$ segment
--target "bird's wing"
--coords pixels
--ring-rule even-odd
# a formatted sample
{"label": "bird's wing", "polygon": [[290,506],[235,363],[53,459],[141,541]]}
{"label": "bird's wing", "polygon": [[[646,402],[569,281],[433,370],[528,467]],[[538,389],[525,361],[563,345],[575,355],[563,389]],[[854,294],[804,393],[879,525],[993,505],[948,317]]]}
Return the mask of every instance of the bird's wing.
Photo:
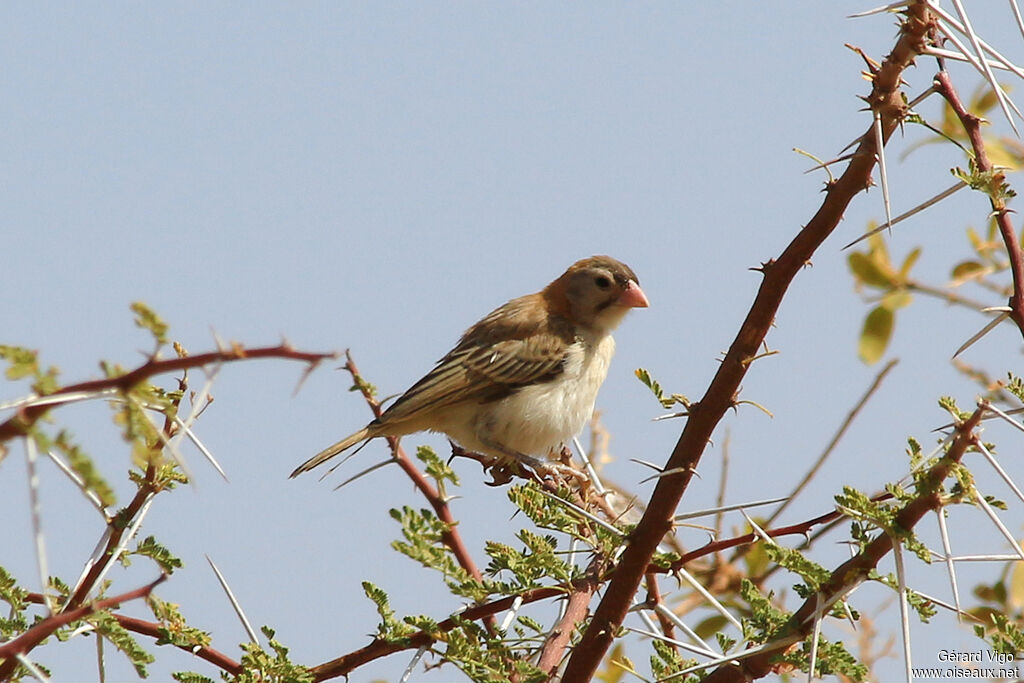
{"label": "bird's wing", "polygon": [[434,369],[420,380],[387,409],[380,419],[382,423],[401,421],[415,417],[421,412],[468,400],[486,402],[504,397],[519,387],[551,380],[561,372],[570,344],[565,336],[546,332],[522,338],[489,343],[475,344],[466,339],[440,361]]}

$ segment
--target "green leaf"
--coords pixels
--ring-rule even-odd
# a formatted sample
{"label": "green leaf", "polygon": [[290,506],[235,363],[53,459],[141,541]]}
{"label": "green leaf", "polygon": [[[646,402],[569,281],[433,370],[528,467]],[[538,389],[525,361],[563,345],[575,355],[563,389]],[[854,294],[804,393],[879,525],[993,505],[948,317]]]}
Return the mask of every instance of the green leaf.
{"label": "green leaf", "polygon": [[138,327],[148,330],[159,345],[167,344],[167,339],[168,325],[151,309],[144,303],[140,301],[132,302],[130,309],[136,314],[135,323]]}
{"label": "green leaf", "polygon": [[878,306],[871,311],[866,318],[860,338],[858,353],[860,358],[869,365],[878,361],[884,354],[890,341],[894,326],[894,313],[883,306]]}
{"label": "green leaf", "polygon": [[912,301],[912,295],[904,289],[898,289],[886,293],[883,297],[879,305],[894,313],[896,311],[902,308],[909,306]]}
{"label": "green leaf", "polygon": [[962,282],[984,272],[986,268],[981,262],[967,260],[958,264],[952,269],[951,276],[954,281]]}
{"label": "green leaf", "polygon": [[215,682],[211,679],[194,672],[175,672],[171,674],[172,679],[180,683],[213,683]]}
{"label": "green leaf", "polygon": [[139,543],[133,553],[134,554],[149,557],[167,574],[171,574],[176,569],[181,568],[183,564],[182,560],[175,556],[167,549],[156,541],[155,536],[149,536]]}
{"label": "green leaf", "polygon": [[866,285],[882,289],[886,289],[892,286],[892,271],[879,265],[876,261],[863,252],[854,252],[847,257],[847,263],[858,280]]}
{"label": "green leaf", "polygon": [[95,627],[98,634],[103,636],[127,657],[140,677],[144,678],[148,675],[146,665],[154,662],[154,657],[140,646],[138,642],[116,619],[109,611],[99,611],[84,619]]}
{"label": "green leaf", "polygon": [[288,656],[289,649],[275,639],[273,630],[263,625],[260,630],[268,640],[269,650],[265,650],[256,643],[243,643],[241,647],[244,653],[241,659],[242,673],[231,680],[235,683],[313,683],[315,679],[313,672],[304,666],[292,663]]}
{"label": "green leaf", "polygon": [[160,622],[159,635],[156,641],[157,645],[169,644],[191,650],[197,647],[208,647],[211,642],[211,634],[188,625],[177,604],[164,601],[151,594],[147,599],[147,603],[155,618]]}
{"label": "green leaf", "polygon": [[900,268],[898,274],[900,280],[905,282],[911,270],[921,255],[921,248],[919,247],[914,249],[908,254]]}
{"label": "green leaf", "polygon": [[108,508],[117,503],[113,488],[107,483],[88,455],[76,444],[72,442],[70,434],[65,431],[60,431],[52,445],[68,459],[71,469],[80,477],[84,489],[95,494],[103,506]]}
{"label": "green leaf", "polygon": [[457,475],[451,467],[435,453],[433,449],[427,446],[419,446],[416,452],[416,456],[420,461],[424,463],[426,473],[434,479],[440,487],[447,480],[457,487],[460,483]]}
{"label": "green leaf", "polygon": [[417,629],[396,618],[393,610],[390,606],[387,594],[381,589],[369,581],[363,581],[362,586],[367,597],[376,605],[381,621],[377,629],[377,636],[381,639],[388,642],[399,642],[416,632]]}

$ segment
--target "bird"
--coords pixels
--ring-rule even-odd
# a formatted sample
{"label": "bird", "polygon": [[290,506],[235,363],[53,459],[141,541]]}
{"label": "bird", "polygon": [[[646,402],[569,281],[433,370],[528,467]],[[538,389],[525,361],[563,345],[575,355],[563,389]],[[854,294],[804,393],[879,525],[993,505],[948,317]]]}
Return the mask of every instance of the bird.
{"label": "bird", "polygon": [[425,375],[366,426],[321,451],[292,471],[291,478],[318,466],[358,444],[379,437],[398,437],[425,431],[444,434],[464,450],[492,457],[503,463],[519,462],[535,469],[560,452],[565,443],[580,432],[592,414],[598,391],[606,376],[615,347],[611,333],[630,310],[650,306],[633,269],[612,257],[600,255],[579,260],[541,291],[508,301],[466,330],[455,346]]}

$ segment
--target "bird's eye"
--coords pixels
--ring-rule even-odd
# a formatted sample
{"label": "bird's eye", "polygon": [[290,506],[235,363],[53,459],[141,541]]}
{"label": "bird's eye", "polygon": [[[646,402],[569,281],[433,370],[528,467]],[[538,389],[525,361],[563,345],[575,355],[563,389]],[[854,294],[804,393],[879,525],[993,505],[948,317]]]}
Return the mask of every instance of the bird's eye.
{"label": "bird's eye", "polygon": [[595,278],[595,283],[599,288],[603,290],[607,289],[612,285],[611,280],[607,277],[603,275],[600,275]]}

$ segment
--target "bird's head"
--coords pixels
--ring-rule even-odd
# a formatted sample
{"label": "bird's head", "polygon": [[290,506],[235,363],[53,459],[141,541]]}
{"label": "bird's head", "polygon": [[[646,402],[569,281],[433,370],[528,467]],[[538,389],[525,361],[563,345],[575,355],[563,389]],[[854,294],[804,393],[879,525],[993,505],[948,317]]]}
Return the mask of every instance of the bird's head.
{"label": "bird's head", "polygon": [[608,256],[594,256],[576,262],[562,275],[546,287],[542,293],[550,309],[578,325],[600,332],[609,332],[615,328],[630,309],[649,306],[648,300],[638,283],[638,278],[630,267]]}

